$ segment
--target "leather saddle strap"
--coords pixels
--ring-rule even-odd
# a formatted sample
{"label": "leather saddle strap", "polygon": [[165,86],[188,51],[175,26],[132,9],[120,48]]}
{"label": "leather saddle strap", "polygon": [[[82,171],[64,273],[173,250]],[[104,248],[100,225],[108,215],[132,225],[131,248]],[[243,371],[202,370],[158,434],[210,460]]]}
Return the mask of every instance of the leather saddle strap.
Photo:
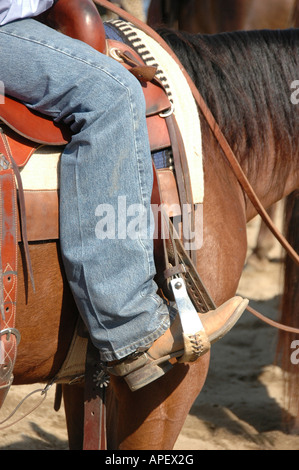
{"label": "leather saddle strap", "polygon": [[[195,266],[192,260],[186,251],[170,219],[164,210],[161,203],[161,192],[157,172],[153,163],[154,182],[152,202],[162,209],[159,213],[160,219],[156,221],[160,231],[156,227],[155,252],[155,257],[157,269],[163,269],[163,273],[158,272],[156,278],[156,282],[168,299],[173,300],[173,293],[168,281],[173,277],[183,275],[185,280],[188,293],[195,307],[198,312],[206,313],[210,310],[215,309],[216,307],[201,278],[197,271]],[[163,252],[163,259],[160,257]]]}
{"label": "leather saddle strap", "polygon": [[197,312],[206,313],[210,310],[214,310],[216,306],[212,298],[202,280],[192,260],[186,251],[170,219],[169,219],[164,223],[168,224],[167,228],[169,236],[166,239],[166,249],[168,264],[168,266],[174,266],[174,268],[166,269],[165,272],[165,278],[173,277],[176,274],[183,276],[185,280],[187,290],[193,304],[197,311]]}
{"label": "leather saddle strap", "polygon": [[[187,162],[187,158],[183,141],[175,116],[172,114],[165,118],[172,148],[175,173],[179,196],[182,214],[183,234],[183,241],[189,243],[191,240],[191,233],[194,232],[195,219],[194,206],[191,185],[189,170]],[[189,253],[194,263],[196,262],[196,251],[192,249]]]}
{"label": "leather saddle strap", "polygon": [[7,137],[2,128],[0,128],[1,140],[3,144],[5,150],[5,154],[9,160],[12,169],[15,177],[17,181],[18,189],[18,195],[20,218],[20,223],[21,227],[22,239],[24,245],[24,249],[26,264],[29,274],[33,289],[35,292],[35,287],[32,266],[29,251],[27,232],[26,212],[25,205],[25,200],[22,181],[19,169],[13,157]]}
{"label": "leather saddle strap", "polygon": [[16,358],[19,334],[15,328],[16,305],[17,295],[17,216],[18,212],[17,207],[17,195],[14,171],[11,162],[2,133],[1,132],[0,137],[0,226],[1,280],[0,278],[1,302],[0,333],[0,406],[1,408],[13,379],[13,370]]}
{"label": "leather saddle strap", "polygon": [[87,349],[85,371],[85,386],[84,409],[84,435],[83,450],[107,450],[106,427],[106,406],[105,402],[106,394],[106,386],[97,386],[96,379],[98,374],[99,360],[99,352],[89,340]]}
{"label": "leather saddle strap", "polygon": [[120,16],[127,21],[131,22],[156,41],[159,45],[165,49],[173,59],[177,62],[189,85],[195,100],[201,111],[230,164],[237,178],[248,197],[270,230],[287,252],[296,264],[299,265],[299,255],[275,226],[257,196],[249,182],[217,122],[191,78],[181,63],[176,55],[162,37],[150,27],[115,5],[106,0],[94,0],[95,3],[104,7]]}

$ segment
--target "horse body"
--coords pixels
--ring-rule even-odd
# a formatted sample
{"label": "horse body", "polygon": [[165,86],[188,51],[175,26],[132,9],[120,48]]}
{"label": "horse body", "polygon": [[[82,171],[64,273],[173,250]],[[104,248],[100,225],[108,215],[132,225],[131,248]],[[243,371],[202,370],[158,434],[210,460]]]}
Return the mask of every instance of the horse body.
{"label": "horse body", "polygon": [[[296,0],[265,0],[261,2],[257,0],[206,0],[199,2],[193,2],[189,0],[189,4],[182,4],[180,8],[180,18],[179,25],[180,29],[186,30],[195,33],[199,32],[213,34],[223,31],[247,30],[262,29],[272,29],[287,28],[291,26],[294,19],[293,17]],[[191,17],[190,4],[193,9],[193,14]]]}
{"label": "horse body", "polygon": [[191,0],[184,0],[167,2],[167,0],[152,0],[148,15],[148,23],[152,26],[159,26],[162,24],[172,27],[176,26],[180,30],[187,31],[193,33],[199,33],[213,34],[225,31],[264,29],[284,29],[290,27],[299,25],[299,18],[298,13],[299,5],[298,0],[265,0],[262,2],[258,0],[203,0],[199,1]]}
{"label": "horse body", "polygon": [[[298,148],[298,126],[290,98],[290,84],[296,77],[298,53],[291,53],[298,45],[298,33],[287,32],[282,36],[268,33],[247,35],[238,33],[226,37],[220,35],[211,40],[207,37],[177,36],[170,37],[163,33],[193,78],[227,136],[263,204],[267,207],[299,187]],[[22,337],[14,370],[14,384],[25,384],[51,381],[61,366],[71,341],[78,313],[63,271],[58,242],[30,243],[30,252],[36,287],[35,294],[28,283],[22,247],[19,248],[19,267],[16,327],[21,333]],[[172,449],[191,406],[204,385],[209,366],[208,353],[193,365],[178,364],[162,378],[141,390],[131,393],[123,380],[113,377],[107,392],[107,419],[108,447],[124,449]],[[203,247],[197,252],[197,268],[215,303],[220,304],[235,294],[246,256],[246,222],[257,214],[244,194],[205,120],[201,117],[204,160],[205,193],[203,226],[204,230]],[[81,448],[83,440],[83,388],[78,385],[64,385],[64,394],[70,445],[72,449]],[[274,45],[269,54],[268,43]]]}
{"label": "horse body", "polygon": [[77,310],[64,275],[59,254],[59,247],[57,242],[50,242],[46,243],[30,243],[30,253],[36,286],[36,292],[33,291],[24,274],[25,270],[22,270],[23,259],[21,248],[19,252],[18,292],[17,305],[16,327],[21,332],[22,338],[18,348],[18,355],[14,370],[14,383],[18,384],[42,382],[47,382],[57,373],[67,352],[73,333],[77,316]]}

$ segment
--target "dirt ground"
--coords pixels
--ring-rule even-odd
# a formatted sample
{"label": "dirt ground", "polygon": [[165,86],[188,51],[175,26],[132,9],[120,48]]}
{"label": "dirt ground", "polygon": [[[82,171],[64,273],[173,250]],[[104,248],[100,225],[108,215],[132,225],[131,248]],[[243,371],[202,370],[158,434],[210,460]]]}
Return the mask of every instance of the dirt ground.
{"label": "dirt ground", "polygon": [[[282,425],[282,412],[284,408],[282,372],[277,366],[273,366],[277,333],[274,329],[264,324],[247,312],[228,336],[213,346],[210,370],[204,389],[193,405],[175,446],[175,450],[299,450],[299,435],[287,433]],[[0,450],[68,450],[64,413],[62,408],[58,413],[53,410],[54,388],[48,392],[47,400],[31,414],[14,426],[0,432]],[[273,319],[277,319],[277,312],[281,290],[281,265],[279,261],[280,252],[276,245],[272,251],[272,261],[264,264],[248,264],[241,279],[238,292],[249,298],[252,306]],[[0,415],[2,420],[30,391],[37,389],[40,385],[12,387]],[[256,218],[248,227],[249,250],[254,245],[259,222]],[[24,406],[22,413],[40,401],[40,393],[32,396]]]}

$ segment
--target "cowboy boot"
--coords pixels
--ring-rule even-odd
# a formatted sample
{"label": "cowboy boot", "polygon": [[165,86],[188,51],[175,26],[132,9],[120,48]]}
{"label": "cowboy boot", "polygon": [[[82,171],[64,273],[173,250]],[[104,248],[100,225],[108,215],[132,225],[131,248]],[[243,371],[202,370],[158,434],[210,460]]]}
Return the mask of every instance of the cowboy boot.
{"label": "cowboy boot", "polygon": [[107,371],[112,374],[123,377],[132,391],[137,390],[152,382],[162,376],[174,366],[169,360],[176,357],[178,362],[194,362],[205,353],[209,351],[211,344],[217,341],[230,331],[241,316],[248,304],[248,300],[240,297],[233,297],[218,308],[205,314],[198,313],[204,329],[191,336],[183,333],[179,315],[177,314],[172,324],[168,330],[151,345],[147,351],[134,355],[132,355],[122,360],[107,365]]}

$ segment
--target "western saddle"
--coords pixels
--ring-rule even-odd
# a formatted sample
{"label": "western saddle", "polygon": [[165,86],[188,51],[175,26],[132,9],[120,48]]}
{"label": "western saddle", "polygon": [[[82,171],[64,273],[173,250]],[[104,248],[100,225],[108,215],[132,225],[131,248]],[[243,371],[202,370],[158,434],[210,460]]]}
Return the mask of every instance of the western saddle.
{"label": "western saddle", "polygon": [[[4,226],[3,221],[5,217],[5,228],[0,235],[1,239],[1,246],[0,305],[0,409],[13,381],[13,370],[20,336],[15,326],[17,292],[16,287],[17,273],[17,243],[23,241],[25,247],[28,241],[59,240],[59,218],[58,188],[49,192],[41,188],[37,191],[28,191],[22,187],[22,178],[19,171],[24,169],[36,151],[42,147],[57,148],[67,145],[71,138],[71,133],[65,125],[55,123],[48,117],[29,109],[21,102],[9,96],[4,96],[0,108],[0,186],[1,196],[0,225]],[[58,0],[53,7],[36,19],[72,37],[86,42],[101,53],[110,55],[118,60],[139,79],[146,101],[146,115],[151,151],[155,152],[171,148],[178,154],[177,162],[183,158],[171,131],[175,123],[173,115],[169,116],[165,112],[171,110],[171,104],[162,85],[155,77],[155,69],[145,66],[139,56],[129,46],[117,41],[106,39],[104,26],[97,9],[91,0]],[[179,193],[173,171],[170,167],[154,171],[154,185],[152,201],[159,205],[163,201],[164,207],[169,208],[168,216],[179,216],[180,212],[171,212],[170,207],[180,207],[183,198]],[[175,169],[177,174],[183,170],[178,162]],[[27,250],[27,265],[30,269],[30,258]],[[158,261],[164,263],[163,257]],[[39,207],[43,207],[42,214]]]}

